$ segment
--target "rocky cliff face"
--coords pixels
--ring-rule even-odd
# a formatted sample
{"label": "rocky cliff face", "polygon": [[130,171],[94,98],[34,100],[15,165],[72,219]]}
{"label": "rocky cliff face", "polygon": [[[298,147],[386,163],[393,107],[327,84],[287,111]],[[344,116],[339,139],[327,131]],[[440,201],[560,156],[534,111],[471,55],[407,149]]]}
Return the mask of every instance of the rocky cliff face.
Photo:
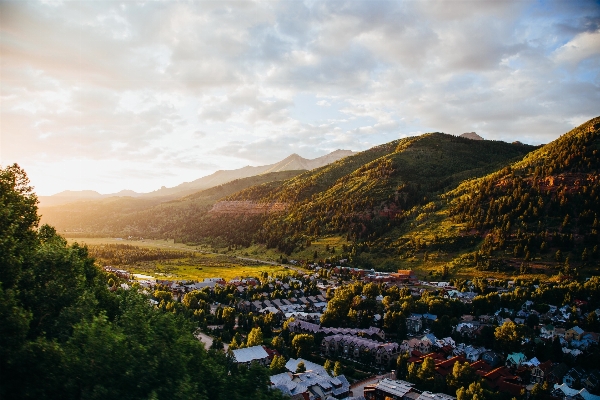
{"label": "rocky cliff face", "polygon": [[485,140],[475,132],[466,132],[459,136],[461,137],[473,140]]}

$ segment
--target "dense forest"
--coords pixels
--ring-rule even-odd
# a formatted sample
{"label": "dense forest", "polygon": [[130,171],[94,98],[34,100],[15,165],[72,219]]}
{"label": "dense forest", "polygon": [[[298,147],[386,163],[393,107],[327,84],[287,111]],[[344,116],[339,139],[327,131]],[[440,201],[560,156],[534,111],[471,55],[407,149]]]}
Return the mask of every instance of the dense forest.
{"label": "dense forest", "polygon": [[[527,272],[558,273],[569,278],[575,276],[583,269],[593,270],[597,266],[599,238],[598,234],[600,202],[599,160],[600,142],[600,118],[595,118],[567,133],[551,143],[530,153],[522,160],[509,165],[481,178],[467,181],[441,196],[439,200],[429,206],[417,208],[405,229],[390,245],[400,252],[417,253],[449,251],[457,253],[468,249],[467,263],[481,270],[512,272]],[[458,229],[444,231],[440,226],[451,226]],[[420,240],[428,234],[428,241]]]}
{"label": "dense forest", "polygon": [[134,290],[109,290],[107,275],[95,266],[85,247],[71,246],[48,225],[38,227],[37,200],[22,169],[15,165],[0,169],[0,399],[104,399],[108,398],[147,399],[213,399],[280,398],[279,393],[268,389],[268,370],[259,366],[236,368],[222,352],[207,349],[192,335],[195,325],[188,318],[150,305],[147,297]]}

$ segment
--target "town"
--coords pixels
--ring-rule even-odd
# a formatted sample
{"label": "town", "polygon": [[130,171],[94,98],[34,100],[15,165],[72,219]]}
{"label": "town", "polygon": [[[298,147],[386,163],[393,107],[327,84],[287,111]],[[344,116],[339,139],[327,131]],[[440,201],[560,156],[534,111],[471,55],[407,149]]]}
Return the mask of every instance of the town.
{"label": "town", "polygon": [[513,399],[600,400],[600,372],[595,361],[599,354],[600,278],[593,277],[581,282],[565,277],[548,281],[502,280],[481,278],[432,282],[419,279],[413,270],[402,270],[392,273],[345,267],[342,259],[339,265],[304,263],[304,269],[291,267],[288,274],[238,278],[227,281],[217,276],[200,282],[157,280],[136,280],[126,271],[108,267],[110,290],[128,290],[136,288],[146,294],[155,307],[185,315],[198,324],[197,338],[214,351],[225,351],[232,363],[263,366],[270,369],[271,387],[294,399],[361,399],[450,400]]}

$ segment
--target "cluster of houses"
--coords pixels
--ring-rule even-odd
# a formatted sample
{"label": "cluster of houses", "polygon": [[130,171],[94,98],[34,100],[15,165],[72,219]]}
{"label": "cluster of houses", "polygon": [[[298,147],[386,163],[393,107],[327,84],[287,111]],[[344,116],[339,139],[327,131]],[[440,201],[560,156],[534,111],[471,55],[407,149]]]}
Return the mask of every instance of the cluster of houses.
{"label": "cluster of houses", "polygon": [[117,277],[129,280],[133,278],[132,274],[125,270],[115,268],[111,266],[106,266],[103,268],[106,272],[115,274]]}
{"label": "cluster of houses", "polygon": [[[273,389],[280,391],[294,400],[333,399],[347,399],[351,398],[350,384],[344,375],[332,376],[320,365],[301,358],[297,359],[291,358],[286,364],[287,371],[270,377],[270,381]],[[300,362],[304,364],[305,372],[297,372]]]}
{"label": "cluster of houses", "polygon": [[320,321],[322,313],[327,308],[327,301],[323,295],[321,294],[314,296],[293,297],[286,299],[257,300],[251,301],[247,300],[241,301],[237,304],[237,308],[241,311],[260,313],[272,313],[280,320],[292,318],[303,320],[316,322]]}
{"label": "cluster of houses", "polygon": [[[285,367],[287,371],[270,377],[271,388],[280,391],[292,399],[299,400],[328,399],[349,399],[350,393],[350,384],[344,375],[332,376],[323,366],[301,358],[296,359],[292,358],[287,361]],[[235,363],[246,365],[257,363],[264,366],[268,366],[277,352],[264,346],[254,346],[232,350],[232,358]],[[303,371],[298,368],[301,362],[304,366]]]}
{"label": "cluster of houses", "polygon": [[400,346],[394,342],[389,342],[385,343],[359,336],[338,334],[325,337],[321,342],[320,348],[323,355],[331,357],[339,357],[368,364],[385,367],[398,358]]}
{"label": "cluster of houses", "polygon": [[391,342],[385,342],[385,334],[380,328],[374,327],[370,327],[365,329],[355,328],[346,328],[324,327],[314,323],[300,320],[294,320],[288,324],[288,329],[294,333],[307,333],[315,335],[315,338],[322,338],[319,346],[322,354],[329,357],[337,357],[382,367],[387,367],[390,363],[398,357],[400,349],[399,343]]}
{"label": "cluster of houses", "polygon": [[[481,347],[466,345],[462,343],[456,344],[452,338],[437,339],[433,334],[429,333],[418,337],[414,337],[403,341],[400,347],[400,351],[410,353],[409,363],[422,363],[424,359],[428,357],[433,359],[435,363],[436,377],[443,379],[451,372],[456,362],[468,362],[489,388],[517,396],[532,389],[533,385],[547,383],[554,388],[552,393],[554,397],[565,400],[600,400],[600,396],[594,395],[600,391],[600,370],[586,371],[580,367],[569,368],[566,363],[555,363],[548,361],[542,363],[535,357],[529,360],[523,353],[518,352],[508,354],[505,359],[497,352]],[[588,336],[579,327],[574,327],[565,331],[565,340],[569,343],[580,341],[585,337],[589,337],[592,342],[598,344],[595,332]]]}

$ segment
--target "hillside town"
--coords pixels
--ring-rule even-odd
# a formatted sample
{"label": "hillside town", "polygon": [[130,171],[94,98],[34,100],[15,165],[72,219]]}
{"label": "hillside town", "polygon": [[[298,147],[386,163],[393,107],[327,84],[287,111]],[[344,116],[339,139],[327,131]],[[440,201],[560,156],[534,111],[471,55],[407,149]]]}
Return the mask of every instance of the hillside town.
{"label": "hillside town", "polygon": [[216,276],[200,282],[157,280],[132,280],[126,271],[104,267],[122,282],[114,291],[138,286],[156,307],[186,310],[199,324],[199,337],[210,348],[227,352],[233,363],[250,365],[254,362],[270,369],[272,390],[278,390],[293,399],[364,399],[459,400],[479,398],[512,399],[600,400],[600,372],[593,358],[598,356],[599,333],[598,278],[589,279],[575,288],[575,282],[530,282],[515,280],[475,279],[471,281],[422,281],[410,270],[386,273],[340,266],[309,264],[304,272],[278,276],[241,277],[227,281]]}

